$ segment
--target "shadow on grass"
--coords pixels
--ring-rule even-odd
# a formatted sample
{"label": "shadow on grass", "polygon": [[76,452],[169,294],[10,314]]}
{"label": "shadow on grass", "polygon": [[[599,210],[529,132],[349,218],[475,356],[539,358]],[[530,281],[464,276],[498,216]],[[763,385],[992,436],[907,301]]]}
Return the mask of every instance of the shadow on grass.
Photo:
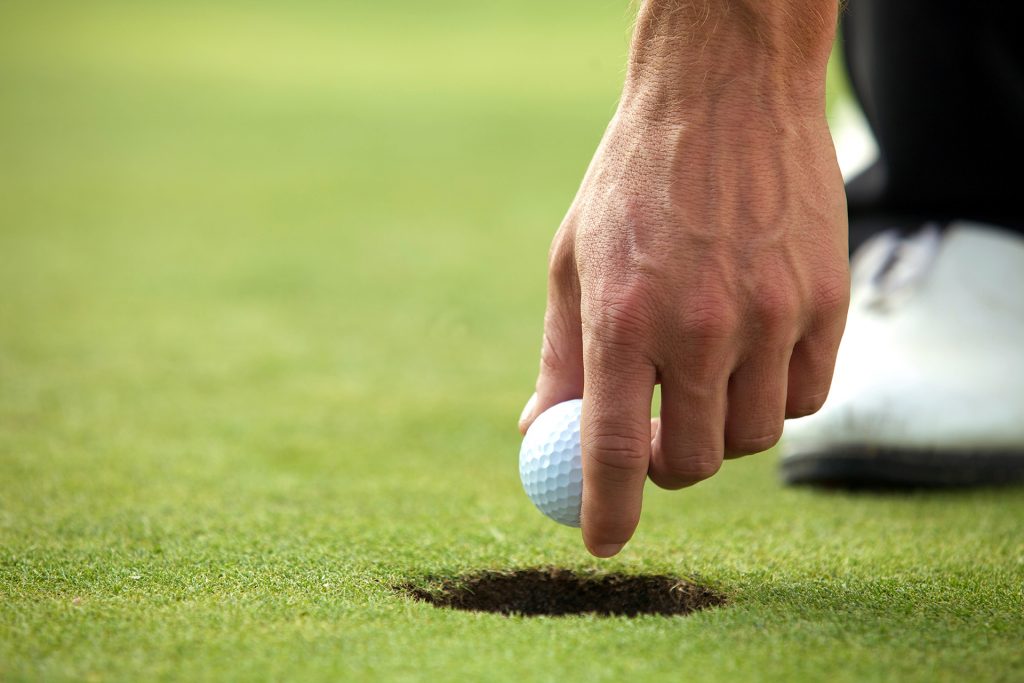
{"label": "shadow on grass", "polygon": [[540,568],[504,572],[486,571],[448,578],[427,578],[425,585],[408,583],[395,587],[402,593],[441,608],[527,616],[559,616],[589,614],[605,616],[686,615],[698,610],[726,604],[726,597],[710,588],[672,576],[582,573],[556,568]]}

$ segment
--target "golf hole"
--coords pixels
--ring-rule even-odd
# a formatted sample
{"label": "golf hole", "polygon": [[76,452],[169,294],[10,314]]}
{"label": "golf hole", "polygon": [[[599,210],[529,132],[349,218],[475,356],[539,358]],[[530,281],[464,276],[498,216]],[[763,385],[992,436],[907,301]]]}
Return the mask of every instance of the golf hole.
{"label": "golf hole", "polygon": [[444,579],[428,579],[426,585],[406,584],[399,588],[414,598],[442,608],[528,616],[559,616],[585,614],[609,616],[668,615],[686,615],[698,610],[725,604],[725,597],[711,588],[671,576],[583,573],[554,568],[545,568],[503,572],[487,571]]}

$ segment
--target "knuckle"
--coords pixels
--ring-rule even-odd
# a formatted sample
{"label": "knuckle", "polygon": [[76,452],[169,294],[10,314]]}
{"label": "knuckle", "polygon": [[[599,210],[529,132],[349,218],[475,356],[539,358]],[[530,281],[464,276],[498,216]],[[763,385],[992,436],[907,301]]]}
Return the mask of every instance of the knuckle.
{"label": "knuckle", "polygon": [[796,418],[808,416],[816,413],[823,407],[829,392],[826,390],[816,394],[800,397],[793,400],[790,405],[787,411],[787,417],[792,418]]}
{"label": "knuckle", "polygon": [[545,317],[544,331],[540,355],[540,369],[542,374],[565,375],[582,374],[582,342],[580,336],[578,317],[573,321],[571,313],[563,309],[549,307]]}
{"label": "knuckle", "polygon": [[849,278],[845,275],[829,275],[818,280],[812,294],[812,305],[819,316],[832,317],[838,315],[845,315],[849,304],[850,294]]}
{"label": "knuckle", "polygon": [[638,472],[645,472],[648,466],[650,443],[649,438],[622,430],[599,432],[584,438],[584,451],[592,461],[600,466],[604,477],[618,481],[632,480]]}
{"label": "knuckle", "polygon": [[651,303],[651,298],[646,287],[637,283],[618,287],[595,298],[590,302],[588,328],[592,335],[603,344],[618,347],[634,348],[640,344],[649,332],[651,327],[649,310]]}
{"label": "knuckle", "polygon": [[722,464],[722,460],[719,454],[716,453],[714,457],[702,457],[696,458],[690,471],[695,481],[701,481],[712,477],[720,471]]}
{"label": "knuckle", "polygon": [[797,403],[787,410],[787,419],[797,419],[815,414],[820,410],[821,406],[810,403]]}
{"label": "knuckle", "polygon": [[805,338],[795,347],[790,367],[796,371],[794,391],[797,397],[809,396],[814,397],[827,395],[831,382],[833,371],[837,358],[839,340],[825,337],[821,335],[812,335]]}
{"label": "knuckle", "polygon": [[567,364],[567,359],[560,355],[549,334],[545,333],[543,339],[540,362],[541,362],[541,370],[557,374],[566,368]]}
{"label": "knuckle", "polygon": [[549,251],[548,264],[549,279],[553,284],[560,285],[575,279],[577,273],[575,257],[572,240],[565,237],[565,229],[561,228],[553,240]]}
{"label": "knuckle", "polygon": [[689,453],[685,457],[668,460],[660,470],[654,482],[663,488],[674,489],[682,488],[713,477],[721,468],[723,460],[723,454],[715,449],[707,449]]}
{"label": "knuckle", "polygon": [[689,338],[695,341],[705,343],[715,343],[727,341],[733,337],[738,327],[738,317],[732,304],[716,297],[704,297],[690,303],[682,319],[682,328]]}
{"label": "knuckle", "polygon": [[774,291],[767,289],[760,293],[754,304],[754,313],[761,328],[769,334],[790,334],[796,327],[799,316],[798,302],[792,292],[786,291]]}
{"label": "knuckle", "polygon": [[768,450],[776,445],[781,437],[782,429],[775,429],[769,432],[747,435],[743,434],[731,436],[727,439],[727,449],[732,453],[746,455],[758,453]]}

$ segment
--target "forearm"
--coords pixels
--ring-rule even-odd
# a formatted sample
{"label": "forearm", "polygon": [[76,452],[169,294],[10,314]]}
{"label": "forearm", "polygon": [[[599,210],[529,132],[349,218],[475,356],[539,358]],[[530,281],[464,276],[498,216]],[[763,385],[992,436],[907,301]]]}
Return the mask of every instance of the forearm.
{"label": "forearm", "polygon": [[837,0],[645,0],[640,8],[631,47],[628,72],[622,106],[662,119],[690,113],[695,102],[705,103],[710,98],[741,109],[786,107],[788,114],[823,114],[825,71],[835,33],[838,9]]}

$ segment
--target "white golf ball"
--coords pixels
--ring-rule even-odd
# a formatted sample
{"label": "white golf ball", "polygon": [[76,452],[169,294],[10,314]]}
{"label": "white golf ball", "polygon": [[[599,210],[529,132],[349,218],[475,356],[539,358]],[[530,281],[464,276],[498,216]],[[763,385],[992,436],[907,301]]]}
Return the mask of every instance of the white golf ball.
{"label": "white golf ball", "polygon": [[519,467],[521,480],[528,497],[541,512],[556,522],[573,527],[579,527],[582,495],[582,464],[580,434],[580,420],[582,400],[576,399],[555,405],[543,412],[532,424],[524,437],[520,452]]}

